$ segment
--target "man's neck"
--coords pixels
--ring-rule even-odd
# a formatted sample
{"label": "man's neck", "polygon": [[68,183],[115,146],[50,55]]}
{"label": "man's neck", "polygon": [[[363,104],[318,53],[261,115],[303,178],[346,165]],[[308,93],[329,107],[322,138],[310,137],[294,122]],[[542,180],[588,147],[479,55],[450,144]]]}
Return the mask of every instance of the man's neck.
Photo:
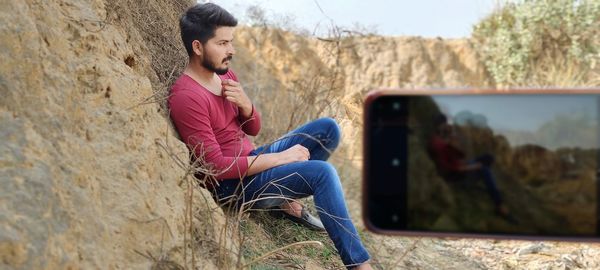
{"label": "man's neck", "polygon": [[220,90],[221,81],[215,72],[209,70],[200,65],[189,62],[184,71],[184,73],[189,76],[201,85],[208,90],[212,92],[216,95],[221,95]]}
{"label": "man's neck", "polygon": [[194,62],[190,61],[183,72],[199,82],[200,83],[204,85],[213,83],[216,78],[215,73]]}

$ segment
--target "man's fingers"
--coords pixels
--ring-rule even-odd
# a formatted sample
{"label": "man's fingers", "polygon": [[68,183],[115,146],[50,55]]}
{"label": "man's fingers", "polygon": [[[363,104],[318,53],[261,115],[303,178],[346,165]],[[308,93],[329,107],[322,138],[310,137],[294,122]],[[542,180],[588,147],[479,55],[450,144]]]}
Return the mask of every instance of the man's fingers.
{"label": "man's fingers", "polygon": [[226,79],[222,81],[222,84],[225,85],[234,86],[238,86],[240,85],[239,82],[237,82],[233,80],[229,79]]}
{"label": "man's fingers", "polygon": [[236,99],[235,98],[230,96],[226,96],[226,99],[231,102],[234,103],[236,103]]}
{"label": "man's fingers", "polygon": [[305,147],[301,145],[299,145],[299,147],[304,156],[308,159],[309,157],[310,159],[310,154],[309,150]]}
{"label": "man's fingers", "polygon": [[227,91],[235,92],[240,93],[241,91],[242,90],[237,87],[231,86],[224,86],[223,88]]}
{"label": "man's fingers", "polygon": [[229,90],[225,90],[224,93],[225,96],[230,97],[239,97],[239,92]]}
{"label": "man's fingers", "polygon": [[234,95],[236,92],[228,89],[226,89],[222,92],[228,96]]}
{"label": "man's fingers", "polygon": [[301,159],[304,160],[308,160],[309,158],[309,154],[305,152],[302,152],[301,155]]}
{"label": "man's fingers", "polygon": [[223,85],[223,88],[226,90],[232,91],[235,90],[235,87],[228,85]]}
{"label": "man's fingers", "polygon": [[293,150],[295,157],[298,161],[305,161],[309,159],[310,157],[310,153],[307,148],[303,146],[300,144],[296,144],[289,150]]}
{"label": "man's fingers", "polygon": [[300,144],[295,144],[300,148],[306,150],[308,150],[306,147]]}

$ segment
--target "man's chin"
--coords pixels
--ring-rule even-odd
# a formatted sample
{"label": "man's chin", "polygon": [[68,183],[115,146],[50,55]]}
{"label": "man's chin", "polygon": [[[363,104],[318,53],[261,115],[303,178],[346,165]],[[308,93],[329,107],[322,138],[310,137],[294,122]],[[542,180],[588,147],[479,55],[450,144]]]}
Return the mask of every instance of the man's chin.
{"label": "man's chin", "polygon": [[214,70],[216,74],[220,75],[224,75],[228,72],[228,68],[224,68],[226,69],[216,69]]}

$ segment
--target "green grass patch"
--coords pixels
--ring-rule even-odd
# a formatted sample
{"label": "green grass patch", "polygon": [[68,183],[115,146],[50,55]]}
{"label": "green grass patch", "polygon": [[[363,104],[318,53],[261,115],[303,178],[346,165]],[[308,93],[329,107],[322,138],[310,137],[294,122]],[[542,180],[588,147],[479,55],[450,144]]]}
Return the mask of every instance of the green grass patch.
{"label": "green grass patch", "polygon": [[344,267],[333,244],[325,232],[314,231],[286,219],[275,218],[266,212],[253,212],[249,218],[242,221],[240,226],[244,239],[242,251],[242,255],[247,262],[281,247],[295,243],[305,241],[320,241],[324,246],[308,245],[302,245],[289,248],[275,253],[252,266],[251,269],[275,269],[303,267],[308,260],[312,260],[317,265],[319,265],[327,269]]}

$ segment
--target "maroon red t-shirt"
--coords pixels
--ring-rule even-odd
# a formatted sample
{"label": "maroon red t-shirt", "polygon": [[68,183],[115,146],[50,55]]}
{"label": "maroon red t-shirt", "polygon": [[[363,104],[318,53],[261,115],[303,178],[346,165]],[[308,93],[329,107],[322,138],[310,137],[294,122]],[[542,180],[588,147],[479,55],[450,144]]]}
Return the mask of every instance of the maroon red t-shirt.
{"label": "maroon red t-shirt", "polygon": [[[260,114],[253,105],[251,117],[245,118],[241,115],[238,107],[223,96],[219,96],[214,94],[187,75],[183,73],[172,86],[168,102],[170,110],[170,116],[181,139],[193,154],[192,159],[203,156],[205,162],[212,164],[214,169],[218,172],[217,179],[224,179],[239,178],[245,174],[248,168],[247,157],[254,147],[247,135],[256,136],[261,128]],[[239,81],[230,69],[225,75],[220,75],[221,80],[230,79]]]}
{"label": "maroon red t-shirt", "polygon": [[428,146],[433,155],[434,160],[436,164],[444,173],[453,172],[459,172],[464,160],[465,154],[460,150],[454,147],[442,138],[436,135],[431,138]]}

